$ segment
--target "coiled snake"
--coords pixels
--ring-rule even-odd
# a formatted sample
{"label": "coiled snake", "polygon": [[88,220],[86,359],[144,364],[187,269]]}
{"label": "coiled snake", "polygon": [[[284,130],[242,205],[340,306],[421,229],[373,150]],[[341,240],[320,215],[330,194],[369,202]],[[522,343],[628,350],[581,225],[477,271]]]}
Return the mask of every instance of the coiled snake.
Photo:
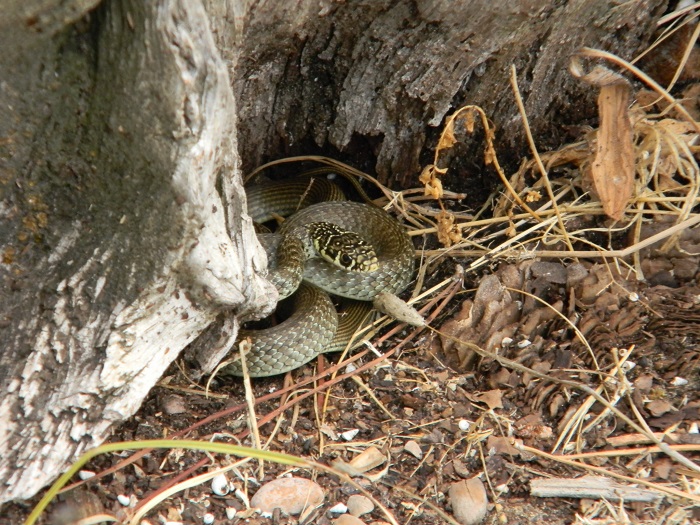
{"label": "coiled snake", "polygon": [[[366,301],[372,301],[380,292],[399,293],[408,286],[414,270],[414,248],[404,227],[381,208],[363,203],[334,200],[313,204],[295,213],[283,223],[276,238],[278,253],[276,261],[270,260],[270,279],[277,287],[282,298],[299,284],[293,298],[292,315],[280,324],[268,329],[250,331],[242,330],[240,338],[251,337],[252,347],[245,357],[250,377],[263,377],[283,373],[305,364],[324,352],[341,350],[368,310]],[[270,218],[269,207],[275,208],[281,214],[293,212],[300,203],[300,183],[275,183],[262,186],[260,190],[247,190],[250,216],[258,222]],[[349,237],[357,249],[348,260],[344,251],[332,252],[331,247],[345,232],[349,232]],[[340,322],[328,293],[354,300]],[[310,253],[310,229],[321,229],[321,248],[316,241],[315,248],[322,250],[324,258],[317,253]],[[240,362],[235,362],[222,369],[221,374],[242,375]],[[301,187],[304,198],[314,200],[311,189],[307,180]],[[310,179],[320,187],[328,182],[323,179]],[[333,193],[321,198],[336,199],[343,198]],[[365,266],[357,271],[356,266]]]}

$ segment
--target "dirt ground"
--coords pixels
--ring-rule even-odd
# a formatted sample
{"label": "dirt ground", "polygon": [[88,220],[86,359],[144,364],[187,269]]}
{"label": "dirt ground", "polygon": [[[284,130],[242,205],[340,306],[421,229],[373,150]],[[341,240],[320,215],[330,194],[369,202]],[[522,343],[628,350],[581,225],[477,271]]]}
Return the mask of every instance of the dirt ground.
{"label": "dirt ground", "polygon": [[[379,450],[382,462],[356,481],[392,513],[398,523],[418,525],[447,522],[438,509],[451,516],[450,487],[456,482],[478,476],[485,484],[489,499],[484,523],[689,523],[700,520],[700,509],[662,492],[654,503],[603,503],[587,499],[534,497],[530,492],[533,480],[557,477],[571,480],[587,473],[585,469],[560,462],[556,457],[534,455],[533,450],[550,453],[573,412],[587,401],[587,393],[556,381],[563,378],[596,388],[623,414],[638,422],[633,406],[652,431],[667,433],[666,443],[692,445],[688,456],[697,459],[699,410],[698,338],[700,289],[691,281],[673,287],[612,280],[610,268],[584,263],[579,269],[552,262],[544,269],[532,262],[494,266],[492,275],[473,280],[482,284],[477,292],[455,279],[432,301],[433,326],[441,326],[442,336],[429,329],[399,329],[372,339],[378,351],[393,350],[390,356],[379,357],[365,348],[350,372],[345,364],[335,368],[340,376],[331,378],[333,360],[325,364],[325,377],[315,376],[316,366],[310,365],[284,376],[253,381],[260,438],[268,449],[307,458],[329,465],[339,459],[347,462],[373,447]],[[208,398],[201,386],[188,380],[185,363],[177,363],[152,392],[136,416],[114,431],[111,442],[178,437],[235,444],[251,445],[242,380],[215,378]],[[176,449],[152,451],[131,463],[126,452],[97,457],[84,470],[105,475],[59,497],[44,516],[43,523],[65,522],[75,506],[123,518],[132,511],[117,500],[121,494],[138,505],[178,480],[235,462],[231,457]],[[556,453],[588,452],[584,463],[610,472],[698,494],[698,475],[659,453],[645,453],[637,432],[615,414],[594,401],[571,432],[568,446],[559,446]],[[209,480],[171,496],[148,513],[143,523],[203,523],[204,514],[213,514],[216,523],[298,523],[297,519],[280,516],[227,520],[226,509],[234,508],[245,515],[244,497],[235,494],[215,495]],[[262,479],[258,461],[250,461],[228,472],[232,485],[248,498],[264,483],[284,473],[314,479],[323,489],[326,501],[305,523],[331,523],[338,517],[328,510],[360,490],[333,475],[266,462]],[[522,279],[520,284],[566,313],[572,301],[580,318],[578,324],[592,348],[592,355],[563,319],[535,301],[523,301],[499,288],[514,277]],[[478,356],[462,345],[451,345],[447,334],[475,341],[487,349],[494,334],[500,339],[498,355],[553,378],[544,380],[503,365],[491,357]],[[20,523],[31,503],[6,506],[2,523]],[[388,521],[378,508],[361,518],[364,523],[384,523]],[[513,322],[512,343],[503,344],[506,317]],[[446,262],[436,275],[455,272],[454,265]],[[640,447],[636,455],[608,453]],[[595,367],[614,381],[602,382],[603,375],[592,373]],[[557,273],[569,276],[569,282],[558,283]],[[467,318],[474,310],[483,312],[479,319]],[[208,423],[182,434],[207,417]]]}

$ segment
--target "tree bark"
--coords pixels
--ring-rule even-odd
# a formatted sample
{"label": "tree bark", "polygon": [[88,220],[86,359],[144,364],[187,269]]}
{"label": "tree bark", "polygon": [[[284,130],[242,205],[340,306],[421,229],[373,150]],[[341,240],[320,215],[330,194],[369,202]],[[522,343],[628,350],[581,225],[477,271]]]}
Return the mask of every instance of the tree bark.
{"label": "tree bark", "polygon": [[242,315],[272,307],[276,292],[256,274],[264,268],[250,220],[244,220],[244,198],[237,166],[234,101],[226,68],[215,47],[205,10],[195,2],[108,2],[86,20],[49,36],[28,37],[24,48],[1,68],[4,84],[3,147],[3,247],[2,354],[0,358],[0,479],[3,483],[2,500],[29,497],[61,472],[79,453],[102,442],[113,424],[133,415],[150,389],[181,350],[226,309]]}
{"label": "tree bark", "polygon": [[263,277],[266,265],[247,214],[238,163],[247,169],[267,159],[310,152],[333,153],[361,167],[374,167],[384,181],[415,183],[422,154],[427,155],[445,114],[465,102],[481,105],[500,126],[499,141],[520,153],[525,147],[508,80],[510,64],[516,64],[533,132],[556,142],[558,132],[551,123],[576,122],[595,111],[595,102],[567,73],[569,56],[581,45],[605,48],[629,58],[646,44],[666,3],[659,0],[642,0],[609,7],[610,2],[580,0],[540,2],[453,2],[449,0],[342,2],[323,0],[276,1],[111,0],[93,10],[97,1],[38,0],[32,4],[12,3],[0,25],[4,54],[0,55],[0,162],[2,278],[0,381],[0,502],[34,495],[83,451],[104,441],[111,426],[133,414],[166,367],[196,338],[205,371],[233,345],[239,320],[266,314],[273,306],[277,295]]}

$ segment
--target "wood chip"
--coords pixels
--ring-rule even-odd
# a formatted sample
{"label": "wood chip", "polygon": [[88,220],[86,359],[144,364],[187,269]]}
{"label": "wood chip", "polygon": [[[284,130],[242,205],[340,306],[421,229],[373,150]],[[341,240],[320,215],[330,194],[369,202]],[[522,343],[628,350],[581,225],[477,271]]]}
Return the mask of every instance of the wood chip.
{"label": "wood chip", "polygon": [[423,453],[419,445],[415,441],[411,440],[404,445],[404,450],[420,460],[423,456]]}
{"label": "wood chip", "polygon": [[349,462],[349,465],[360,472],[366,472],[375,468],[385,463],[387,458],[380,450],[375,447],[369,447],[364,451]]}
{"label": "wood chip", "polygon": [[627,502],[634,501],[655,502],[661,499],[662,495],[657,492],[618,483],[606,477],[598,476],[586,476],[576,479],[560,478],[538,479],[530,481],[530,494],[537,497],[556,497],[602,499],[617,502],[623,500]]}

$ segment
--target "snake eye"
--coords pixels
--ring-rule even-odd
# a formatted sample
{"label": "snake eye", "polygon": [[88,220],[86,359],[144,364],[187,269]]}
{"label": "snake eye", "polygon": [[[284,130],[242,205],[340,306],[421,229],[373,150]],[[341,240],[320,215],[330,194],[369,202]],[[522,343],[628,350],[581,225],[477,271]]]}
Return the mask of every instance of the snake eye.
{"label": "snake eye", "polygon": [[346,253],[342,253],[340,256],[340,260],[341,264],[345,267],[350,267],[352,262],[352,258]]}

